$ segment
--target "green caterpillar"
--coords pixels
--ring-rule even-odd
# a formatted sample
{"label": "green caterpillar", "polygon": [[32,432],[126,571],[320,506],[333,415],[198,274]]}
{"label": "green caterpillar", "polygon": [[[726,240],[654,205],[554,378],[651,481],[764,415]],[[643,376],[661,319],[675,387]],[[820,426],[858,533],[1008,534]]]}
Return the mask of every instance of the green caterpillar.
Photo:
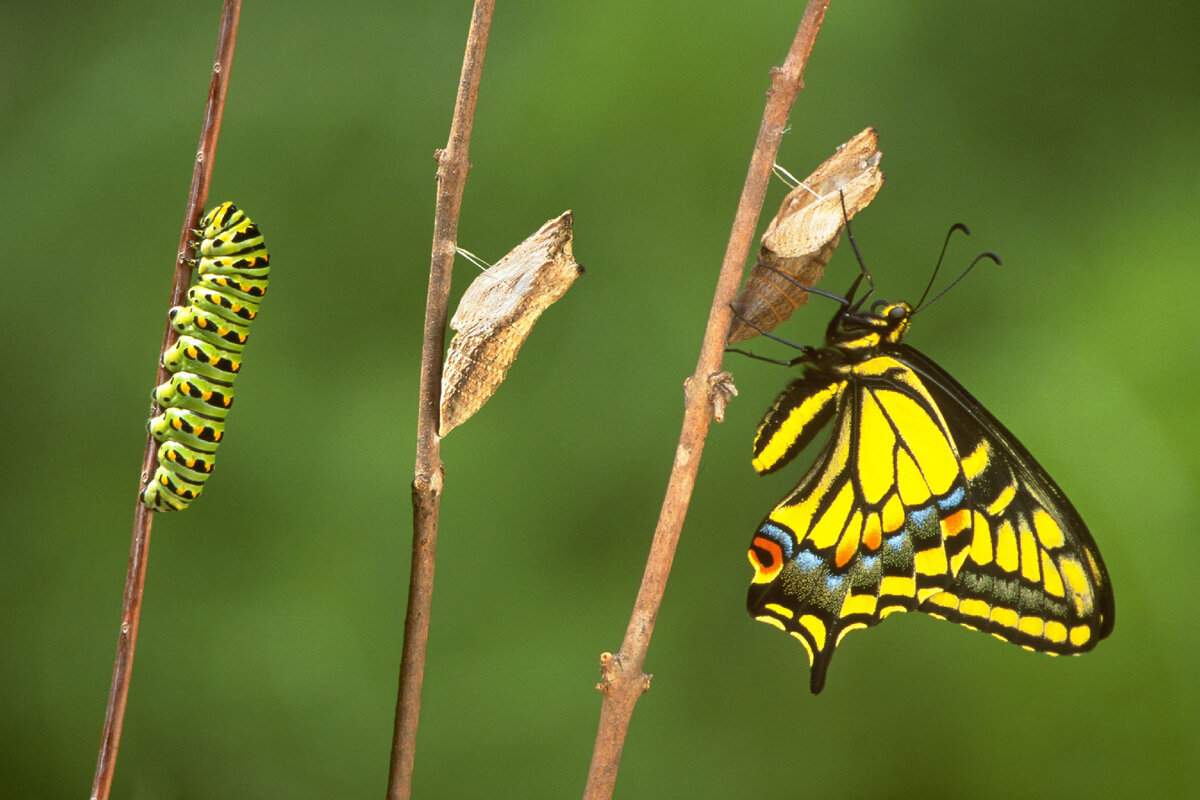
{"label": "green caterpillar", "polygon": [[232,384],[241,367],[241,354],[247,340],[248,326],[255,317],[268,283],[269,255],[259,228],[235,205],[227,201],[209,211],[201,220],[195,257],[187,262],[197,268],[197,283],[187,291],[188,305],[173,307],[169,313],[171,324],[180,337],[162,356],[162,364],[173,375],[153,391],[152,398],[164,411],[149,420],[148,429],[160,443],[157,470],[141,494],[143,504],[155,511],[182,510],[198,497],[214,466],[215,452],[223,437],[225,417],[234,399]]}

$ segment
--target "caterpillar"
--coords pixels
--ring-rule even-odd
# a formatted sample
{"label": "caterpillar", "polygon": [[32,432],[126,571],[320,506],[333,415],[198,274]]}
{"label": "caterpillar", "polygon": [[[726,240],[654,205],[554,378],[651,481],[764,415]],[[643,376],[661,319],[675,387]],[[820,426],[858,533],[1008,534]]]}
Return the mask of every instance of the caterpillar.
{"label": "caterpillar", "polygon": [[173,306],[169,312],[170,325],[178,334],[177,341],[162,354],[161,365],[173,374],[153,390],[152,399],[163,411],[149,420],[147,429],[161,443],[157,454],[158,468],[141,494],[142,503],[154,511],[183,510],[198,497],[214,467],[215,452],[223,437],[225,418],[234,399],[233,382],[239,372],[249,324],[253,321],[268,284],[269,254],[257,225],[231,202],[224,202],[207,212],[194,234],[201,238],[194,244],[196,256],[185,262],[197,269],[197,281],[187,292],[187,306]]}

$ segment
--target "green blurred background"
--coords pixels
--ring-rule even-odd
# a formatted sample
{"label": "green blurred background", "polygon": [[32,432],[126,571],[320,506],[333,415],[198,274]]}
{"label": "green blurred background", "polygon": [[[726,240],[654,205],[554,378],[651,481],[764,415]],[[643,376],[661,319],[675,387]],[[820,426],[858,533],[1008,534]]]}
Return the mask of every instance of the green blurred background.
{"label": "green blurred background", "polygon": [[[811,697],[803,648],[745,614],[746,548],[753,528],[801,472],[758,479],[748,465],[753,427],[789,374],[767,364],[729,357],[741,395],[711,434],[647,665],[655,683],[637,707],[618,782],[619,797],[1180,797],[1200,791],[1195,581],[1200,511],[1197,138],[1200,92],[1196,4],[832,3],[779,159],[801,177],[866,124],[879,127],[887,184],[854,228],[884,298],[916,298],[951,222],[972,226],[948,256],[949,276],[983,248],[1001,253],[1004,267],[982,266],[920,319],[910,341],[944,365],[1014,430],[1069,493],[1102,546],[1120,610],[1114,636],[1083,659],[1047,659],[921,615],[904,615],[842,644],[822,696]],[[156,520],[139,645],[113,796],[127,798],[355,798],[384,794],[407,580],[418,363],[435,193],[433,151],[446,143],[471,3],[336,3],[246,2],[210,198],[242,204],[265,231],[275,268],[215,477],[192,510]],[[682,381],[692,370],[769,80],[793,38],[802,2],[499,2],[483,76],[459,244],[493,261],[564,208],[576,212],[575,253],[588,272],[545,316],[492,403],[445,441],[446,485],[415,785],[417,797],[571,798],[581,792],[598,723],[597,655],[621,644],[682,420]],[[148,404],[217,28],[219,3],[0,4],[0,199],[3,367],[0,797],[81,797],[91,782],[113,657]],[[781,332],[815,343],[834,307],[818,300]],[[857,269],[845,248],[833,259],[824,288],[844,291]],[[453,301],[476,272],[458,262]],[[787,190],[774,181],[762,226]]]}

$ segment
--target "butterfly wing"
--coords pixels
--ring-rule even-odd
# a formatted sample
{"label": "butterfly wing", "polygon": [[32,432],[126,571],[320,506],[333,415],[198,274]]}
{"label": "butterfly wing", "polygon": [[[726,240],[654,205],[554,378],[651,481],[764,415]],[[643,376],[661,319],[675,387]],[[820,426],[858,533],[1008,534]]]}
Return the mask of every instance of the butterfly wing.
{"label": "butterfly wing", "polygon": [[[760,427],[755,452],[794,453],[787,440],[809,441],[834,404],[831,438],[796,488],[765,518],[748,552],[755,571],[748,599],[750,613],[799,639],[810,655],[812,691],[820,692],[834,649],[848,631],[873,625],[895,611],[919,610],[988,632],[1031,649],[1060,653],[1083,652],[1112,630],[1112,592],[1095,544],[1068,500],[1021,444],[950,376],[914,349],[901,345],[853,364],[844,365],[823,384],[815,370],[787,388]],[[764,473],[776,465],[754,463]]]}
{"label": "butterfly wing", "polygon": [[1115,620],[1115,604],[1110,580],[1095,541],[1069,499],[1025,447],[951,376],[917,350],[901,345],[902,358],[920,379],[942,413],[958,450],[966,492],[959,513],[964,521],[963,537],[970,535],[970,543],[951,565],[954,578],[944,593],[927,598],[921,609],[1030,649],[1055,654],[1077,654],[1089,650],[1111,633]]}

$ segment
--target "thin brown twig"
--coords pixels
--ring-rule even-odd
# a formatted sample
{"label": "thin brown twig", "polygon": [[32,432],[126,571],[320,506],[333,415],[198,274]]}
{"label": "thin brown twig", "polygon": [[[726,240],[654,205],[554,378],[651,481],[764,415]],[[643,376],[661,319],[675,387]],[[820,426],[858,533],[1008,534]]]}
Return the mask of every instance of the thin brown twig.
{"label": "thin brown twig", "polygon": [[[136,500],[131,549],[123,598],[121,623],[112,680],[91,796],[92,800],[107,800],[110,794],[129,689],[144,587],[153,514],[140,500]],[[181,305],[191,280],[191,268],[186,262],[192,230],[198,224],[200,213],[207,196],[236,40],[241,0],[224,0],[216,51],[200,139],[177,257],[175,273],[169,306]],[[148,433],[138,487],[139,491],[155,468],[158,442]],[[165,326],[161,353],[171,345],[176,337],[169,321]],[[155,385],[162,383],[168,374],[160,362],[156,375]],[[160,410],[152,400],[151,417]]]}
{"label": "thin brown twig", "polygon": [[634,707],[641,695],[649,688],[650,676],[643,672],[645,657],[695,480],[704,443],[713,412],[710,397],[711,379],[719,370],[732,319],[731,306],[747,257],[779,146],[793,104],[802,85],[802,74],[828,6],[828,0],[810,0],[784,65],[772,71],[772,81],[763,118],[722,265],[696,370],[685,382],[685,414],[676,456],[642,581],[620,652],[601,656],[603,698],[598,732],[584,795],[585,800],[604,800],[612,796],[623,746]]}
{"label": "thin brown twig", "polygon": [[438,430],[445,333],[452,266],[457,246],[457,232],[462,196],[470,165],[469,146],[477,97],[495,0],[476,0],[472,17],[449,140],[446,149],[436,152],[438,188],[422,353],[415,474],[412,486],[413,536],[409,590],[387,794],[389,800],[407,799],[410,795],[432,596],[438,519],[444,475]]}

